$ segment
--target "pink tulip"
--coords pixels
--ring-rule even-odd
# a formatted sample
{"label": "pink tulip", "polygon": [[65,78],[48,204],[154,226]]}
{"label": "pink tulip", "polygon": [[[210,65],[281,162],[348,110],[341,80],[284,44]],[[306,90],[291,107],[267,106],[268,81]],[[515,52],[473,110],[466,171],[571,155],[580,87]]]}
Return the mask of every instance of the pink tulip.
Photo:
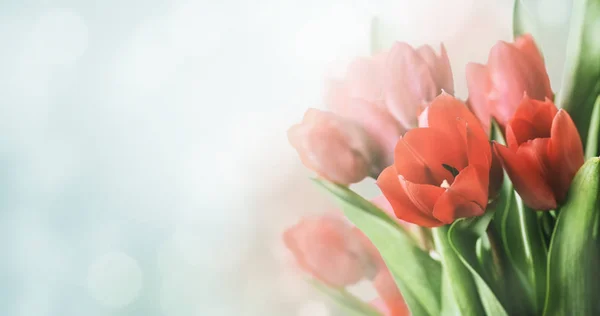
{"label": "pink tulip", "polygon": [[381,269],[373,281],[373,284],[378,293],[380,298],[385,303],[385,308],[381,310],[387,316],[407,316],[411,314],[389,270],[387,269]]}
{"label": "pink tulip", "polygon": [[517,109],[525,93],[532,99],[543,101],[547,98],[552,98],[552,92],[548,75],[545,68],[543,58],[531,35],[523,35],[513,43],[508,43],[500,41],[494,46],[490,52],[487,65],[472,63],[468,64],[466,71],[469,94],[469,102],[472,109],[481,122],[486,131],[490,130],[492,116],[498,121],[503,129]]}
{"label": "pink tulip", "polygon": [[284,241],[286,245],[293,253],[300,267],[321,281],[335,287],[343,287],[354,284],[369,274],[374,267],[370,251],[365,248],[361,236],[356,234],[356,229],[344,221],[341,216],[329,215],[313,218],[305,218],[284,233]]}
{"label": "pink tulip", "polygon": [[288,132],[288,138],[293,147],[297,150],[304,165],[324,178],[337,183],[344,184],[359,182],[367,176],[379,174],[382,167],[376,164],[378,154],[373,150],[366,132],[353,122],[340,117],[332,113],[310,108],[306,113],[302,122],[291,127]]}
{"label": "pink tulip", "polygon": [[385,108],[379,105],[377,101],[367,101],[366,99],[355,97],[351,97],[352,92],[366,94],[368,91],[350,90],[349,84],[342,81],[336,81],[332,80],[329,84],[328,92],[326,98],[327,105],[335,113],[361,126],[368,136],[370,141],[372,141],[374,149],[378,152],[379,161],[377,163],[384,167],[393,163],[393,154],[396,143],[404,131],[402,127],[389,113]]}
{"label": "pink tulip", "polygon": [[416,50],[405,43],[397,42],[388,53],[384,76],[383,98],[387,108],[406,129],[416,127],[418,116],[426,106],[430,102],[444,90],[450,94],[454,93],[451,67],[444,46],[441,44],[441,55],[437,56],[430,46],[422,46]]}

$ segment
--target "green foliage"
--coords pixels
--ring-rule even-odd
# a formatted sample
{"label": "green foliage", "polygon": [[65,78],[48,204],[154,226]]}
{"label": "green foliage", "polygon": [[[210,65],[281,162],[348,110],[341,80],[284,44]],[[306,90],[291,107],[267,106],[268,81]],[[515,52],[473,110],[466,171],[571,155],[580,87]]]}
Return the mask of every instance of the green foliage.
{"label": "green foliage", "polygon": [[308,282],[316,289],[328,297],[342,309],[344,310],[344,315],[355,316],[382,316],[379,312],[372,307],[353,295],[347,292],[345,289],[333,288],[315,279],[309,279]]}
{"label": "green foliage", "polygon": [[567,55],[563,75],[563,81],[556,98],[556,104],[568,111],[577,126],[580,135],[584,144],[586,144],[591,121],[594,104],[600,91],[600,0],[574,0],[571,19],[571,25],[567,47]]}
{"label": "green foliage", "polygon": [[416,243],[404,229],[384,212],[345,186],[337,185],[322,179],[315,179],[314,181],[335,196],[345,214],[362,232],[366,234],[378,249],[392,274],[412,314],[416,316],[425,315],[436,316],[440,314],[441,306],[441,264],[433,259],[428,254],[418,247]]}
{"label": "green foliage", "polygon": [[600,270],[598,228],[600,209],[600,158],[591,158],[580,169],[574,179],[569,192],[569,197],[567,201],[560,209],[550,248],[548,260],[548,284],[545,304],[544,315],[600,315],[600,306],[597,300],[597,295],[600,290]]}

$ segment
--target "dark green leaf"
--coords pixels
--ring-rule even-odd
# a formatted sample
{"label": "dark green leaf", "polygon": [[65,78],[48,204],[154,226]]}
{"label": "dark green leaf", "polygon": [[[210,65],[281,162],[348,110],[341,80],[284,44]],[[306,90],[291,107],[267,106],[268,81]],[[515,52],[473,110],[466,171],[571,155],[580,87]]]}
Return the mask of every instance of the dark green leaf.
{"label": "dark green leaf", "polygon": [[418,247],[416,243],[404,229],[384,212],[371,203],[344,186],[334,184],[322,179],[314,179],[316,183],[334,195],[340,204],[345,214],[361,231],[365,233],[378,249],[391,272],[412,314],[416,316],[425,315],[439,315],[441,308],[440,296],[441,286],[441,265]]}
{"label": "dark green leaf", "polygon": [[582,138],[583,144],[586,144],[593,108],[597,97],[600,93],[600,26],[600,0],[574,0],[573,5],[564,72],[562,85],[556,98],[557,105],[567,110],[572,117]]}
{"label": "dark green leaf", "polygon": [[600,311],[597,296],[600,291],[600,284],[599,280],[600,270],[598,228],[600,212],[600,158],[595,157],[588,160],[580,169],[574,179],[569,192],[568,200],[560,209],[550,247],[548,259],[548,282],[544,315],[599,315]]}

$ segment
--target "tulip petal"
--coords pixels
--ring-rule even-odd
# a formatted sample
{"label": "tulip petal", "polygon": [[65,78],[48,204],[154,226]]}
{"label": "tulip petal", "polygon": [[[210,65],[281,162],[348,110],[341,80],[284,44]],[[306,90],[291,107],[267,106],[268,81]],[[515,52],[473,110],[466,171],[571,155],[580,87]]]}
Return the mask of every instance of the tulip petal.
{"label": "tulip petal", "polygon": [[[444,147],[453,146],[457,151],[465,152],[465,143],[466,145],[464,130],[465,122],[473,134],[473,140],[478,144],[482,145],[488,141],[487,133],[483,129],[479,121],[469,110],[466,105],[457,99],[447,94],[442,94],[434,99],[429,107],[428,114],[429,126],[444,131],[443,133],[448,135],[449,142]],[[491,162],[491,152],[485,154]],[[457,125],[457,119],[464,123]]]}
{"label": "tulip petal", "polygon": [[545,93],[545,97],[552,97],[552,92],[550,82],[545,65],[543,57],[535,42],[533,38],[530,34],[525,34],[516,39],[514,46],[518,49],[526,56],[533,67],[540,80],[538,84],[542,86]]}
{"label": "tulip petal", "polygon": [[464,142],[456,142],[457,137],[453,138],[448,134],[433,128],[416,128],[406,133],[402,139],[398,143],[395,150],[395,166],[399,174],[400,174],[409,181],[415,183],[424,183],[438,186],[445,180],[451,183],[455,177],[448,170],[443,167],[444,164],[451,166],[459,170],[463,168],[467,163],[466,156],[464,152]]}
{"label": "tulip petal", "polygon": [[439,60],[438,67],[435,71],[438,75],[439,80],[438,83],[444,91],[452,95],[454,94],[454,87],[453,76],[450,63],[445,46],[441,42],[440,47],[440,55]]}
{"label": "tulip petal", "polygon": [[418,113],[422,107],[423,103],[433,99],[438,93],[434,79],[427,64],[412,47],[405,43],[397,42],[393,46],[388,55],[386,64],[385,83],[385,98],[388,109],[405,127],[413,127],[417,125],[417,117]]}
{"label": "tulip petal", "polygon": [[584,155],[582,142],[576,127],[568,113],[561,109],[556,115],[552,124],[551,135],[551,139],[549,149],[549,157],[550,167],[553,172],[553,178],[552,176],[554,190],[558,201],[564,201],[566,195],[572,180],[577,172],[584,162]]}
{"label": "tulip petal", "polygon": [[396,170],[394,166],[390,166],[381,173],[377,180],[377,184],[384,195],[393,207],[395,215],[400,219],[409,222],[422,226],[429,227],[436,227],[444,224],[434,218],[423,213],[413,204],[400,183]]}
{"label": "tulip petal", "polygon": [[[492,113],[502,126],[506,125],[519,105],[525,91],[533,98],[540,98],[539,94],[531,95],[531,93],[536,91],[529,87],[528,80],[532,75],[524,72],[531,68],[527,60],[515,46],[500,40],[491,50],[488,60],[488,66],[492,83],[497,93],[497,106],[492,107]],[[541,98],[545,97],[542,94]]]}
{"label": "tulip petal", "polygon": [[553,120],[557,112],[556,106],[550,100],[542,101],[534,100],[525,95],[515,112],[514,115],[509,124],[511,128],[511,137],[507,139],[509,148],[514,148],[515,146],[536,138],[546,138],[550,137],[550,132]]}
{"label": "tulip petal", "polygon": [[444,193],[446,190],[440,187],[427,184],[418,184],[407,181],[403,176],[399,176],[399,180],[407,195],[413,204],[422,212],[427,216],[431,216],[436,202],[440,195]]}
{"label": "tulip petal", "polygon": [[353,121],[362,127],[369,136],[380,156],[381,164],[385,166],[393,165],[394,149],[404,130],[400,124],[384,109],[376,105],[360,99],[349,99],[343,112],[338,112],[339,115]]}
{"label": "tulip petal", "polygon": [[441,44],[441,55],[438,57],[432,47],[428,45],[423,45],[416,50],[423,60],[427,63],[436,83],[438,88],[440,88],[439,94],[442,89],[449,94],[454,94],[452,72],[446,50],[443,44]]}
{"label": "tulip petal", "polygon": [[535,158],[531,150],[521,150],[516,153],[504,146],[494,143],[494,149],[500,158],[505,169],[513,183],[514,187],[526,204],[532,208],[539,210],[547,210],[556,208],[556,201],[553,191],[546,181],[544,174],[543,167],[540,163],[539,158]]}
{"label": "tulip petal", "polygon": [[490,97],[492,89],[492,84],[487,67],[483,65],[474,63],[468,63],[466,69],[467,84],[469,93],[469,102],[473,111],[483,126],[486,131],[489,131],[491,127],[491,110],[494,106],[494,102]]}
{"label": "tulip petal", "polygon": [[474,166],[468,166],[457,176],[451,187],[444,192],[437,201],[432,215],[439,220],[447,224],[452,223],[455,219],[465,217],[479,216],[483,214],[487,205],[488,189],[487,184],[483,183],[481,177],[488,170],[484,168],[480,169]]}

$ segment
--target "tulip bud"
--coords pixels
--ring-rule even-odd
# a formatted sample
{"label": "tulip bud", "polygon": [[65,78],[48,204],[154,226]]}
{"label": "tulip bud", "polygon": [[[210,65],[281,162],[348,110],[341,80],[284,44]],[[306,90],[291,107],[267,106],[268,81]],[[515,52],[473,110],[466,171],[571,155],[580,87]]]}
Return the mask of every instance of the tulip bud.
{"label": "tulip bud", "polygon": [[559,110],[550,100],[542,101],[533,100],[526,96],[519,105],[513,117],[506,126],[507,147],[495,143],[494,148],[510,178],[516,190],[528,206],[537,210],[548,210],[555,209],[558,203],[562,203],[565,199],[573,177],[584,161],[583,146],[577,130],[567,111]]}
{"label": "tulip bud", "polygon": [[547,98],[552,98],[552,92],[548,75],[545,68],[543,58],[536,46],[531,35],[524,35],[517,39],[514,43],[498,42],[490,52],[487,65],[472,63],[467,65],[466,72],[469,94],[469,102],[474,112],[481,121],[485,130],[489,131],[491,124],[491,117],[495,118],[503,129],[514,113],[525,92],[531,99],[543,100]]}
{"label": "tulip bud", "polygon": [[377,175],[381,167],[376,164],[376,154],[369,143],[368,137],[364,131],[354,123],[329,112],[325,112],[314,109],[308,109],[301,124],[293,125],[288,132],[288,138],[293,147],[297,150],[304,165],[330,181],[342,184],[357,183],[369,175]]}
{"label": "tulip bud", "polygon": [[373,269],[372,264],[371,253],[365,248],[360,236],[356,235],[355,229],[345,222],[343,218],[333,215],[302,219],[299,223],[287,230],[284,234],[284,241],[286,245],[293,253],[300,267],[318,279],[332,286],[343,287],[354,284],[363,278]]}

